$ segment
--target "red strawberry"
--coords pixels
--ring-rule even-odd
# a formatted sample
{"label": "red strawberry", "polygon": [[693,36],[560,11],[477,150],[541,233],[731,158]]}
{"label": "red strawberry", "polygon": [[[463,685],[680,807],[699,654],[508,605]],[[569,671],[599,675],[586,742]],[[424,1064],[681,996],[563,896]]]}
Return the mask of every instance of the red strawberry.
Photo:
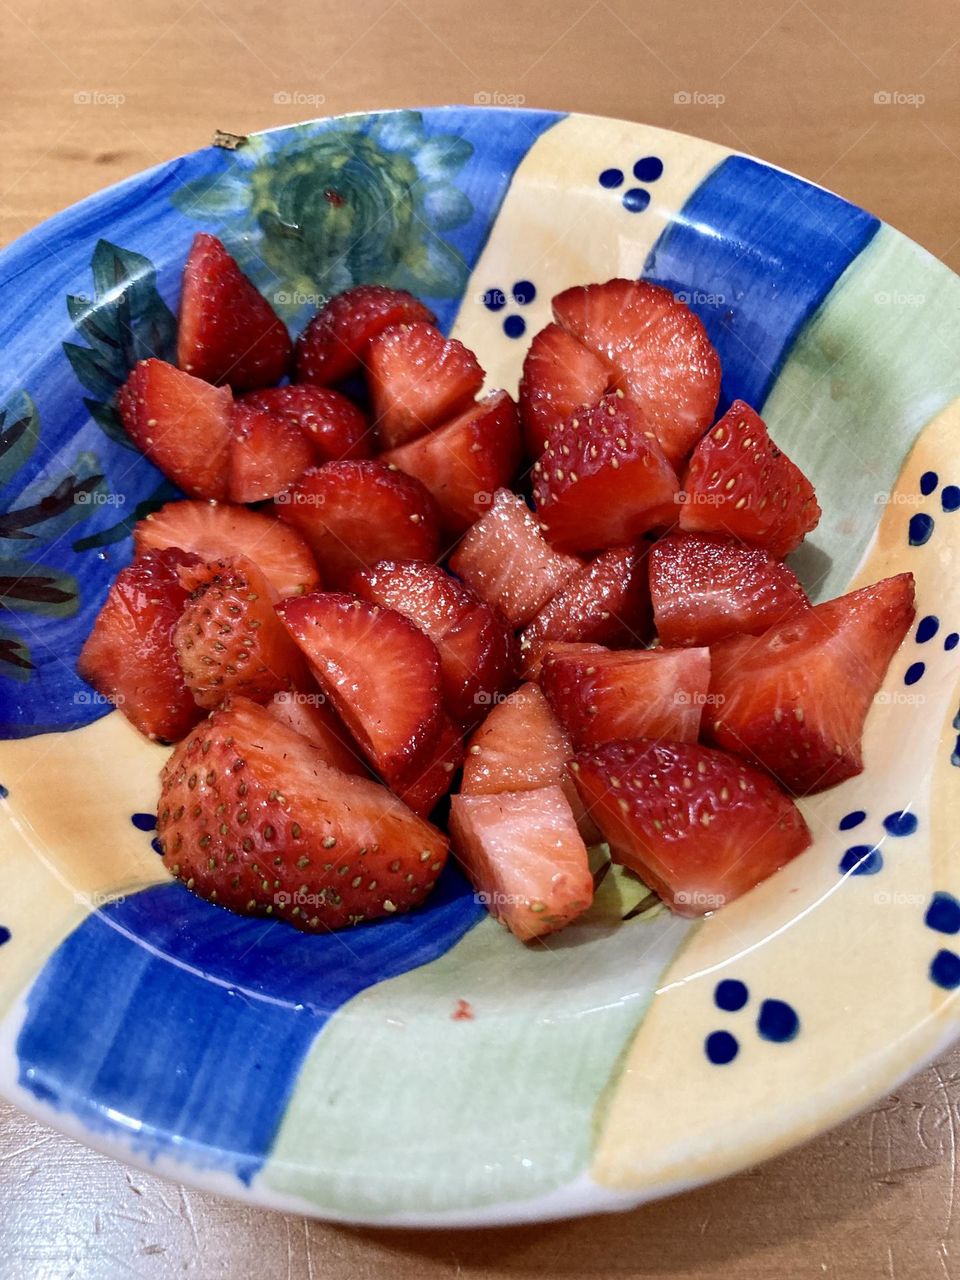
{"label": "red strawberry", "polygon": [[462,764],[464,750],[461,730],[448,716],[444,715],[436,741],[428,753],[426,763],[417,765],[411,772],[394,785],[393,789],[400,799],[415,813],[425,818],[435,807],[441,798],[450,791],[456,772]]}
{"label": "red strawberry", "polygon": [[202,232],[196,235],[183,272],[176,360],[181,369],[211,383],[227,383],[240,390],[274,384],[289,372],[293,346],[283,323],[217,237]]}
{"label": "red strawberry", "polygon": [[669,291],[646,281],[615,279],[604,283],[570,288],[553,299],[554,316],[564,329],[616,368],[619,386],[635,401],[657,437],[668,460],[677,468],[714,418],[720,387],[719,359],[698,317]]}
{"label": "red strawberry", "polygon": [[296,380],[323,386],[338,382],[359,368],[365,359],[370,341],[389,326],[419,322],[434,323],[436,318],[421,302],[407,292],[373,284],[358,286],[332,297],[316,314],[298,340],[296,347]]}
{"label": "red strawberry", "polygon": [[591,641],[613,646],[620,644],[635,647],[647,639],[650,628],[650,599],[645,552],[638,547],[621,547],[603,553],[577,575],[568,580],[525,629],[520,642],[524,671],[531,678],[537,678],[544,649],[552,642]]}
{"label": "red strawberry", "polygon": [[229,448],[228,493],[232,501],[241,503],[256,502],[271,498],[294,484],[314,460],[314,451],[306,434],[287,417],[264,411],[241,401],[234,404],[232,416],[232,437]]}
{"label": "red strawberry", "polygon": [[519,408],[528,454],[535,459],[543,453],[554,429],[569,418],[580,405],[597,403],[615,384],[616,375],[610,366],[557,324],[551,324],[535,336],[525,357],[518,395]]}
{"label": "red strawberry", "polygon": [[183,677],[174,648],[174,631],[188,596],[178,577],[178,569],[193,559],[177,549],[142,554],[118,574],[79,655],[77,669],[82,678],[117,706],[142,734],[163,741],[174,741],[186,734],[201,716]]}
{"label": "red strawberry", "polygon": [[314,552],[327,584],[345,589],[355,571],[389,556],[435,561],[440,549],[439,521],[436,506],[428,491],[416,479],[390,468],[378,460],[333,462],[308,470],[294,487],[277,497],[276,514],[302,534]]}
{"label": "red strawberry", "polygon": [[440,832],[416,816],[379,783],[331,768],[308,742],[256,704],[237,698],[229,708],[216,711],[177,748],[163,771],[157,826],[167,868],[198,895],[242,914],[269,916],[306,931],[320,932],[403,911],[420,904],[429,893],[447,857],[447,842]]}
{"label": "red strawberry", "polygon": [[712,650],[711,698],[704,717],[705,727],[719,746],[732,750],[768,770],[784,787],[797,794],[808,794],[828,788],[862,771],[861,737],[867,713],[891,660],[915,617],[913,575],[906,572],[852,592],[774,626],[758,637],[740,636],[719,642]]}
{"label": "red strawberry", "polygon": [[520,466],[522,453],[516,407],[507,392],[496,391],[438,430],[383,454],[381,460],[419,479],[432,494],[440,510],[445,530],[452,536],[462,533],[488,510],[494,491],[511,484]]}
{"label": "red strawberry", "polygon": [[491,795],[456,795],[451,800],[450,835],[457,858],[491,914],[524,942],[561,929],[589,908],[593,897],[593,883],[584,842],[579,835],[569,803],[559,787]]}
{"label": "red strawberry", "polygon": [[809,610],[810,604],[794,572],[760,548],[747,546],[722,537],[681,533],[659,539],[649,552],[650,587],[657,633],[665,646],[710,645],[733,634],[759,634],[771,625]]}
{"label": "red strawberry", "polygon": [[305,432],[313,448],[313,461],[318,462],[362,459],[372,456],[373,433],[360,409],[346,396],[335,390],[303,384],[264,388],[244,395],[239,403],[284,417]]}
{"label": "red strawberry", "polygon": [[399,612],[373,605],[347,594],[319,593],[282,601],[276,608],[285,626],[307,656],[317,680],[370,763],[390,782],[401,780],[404,784],[429,762],[441,727],[440,676],[437,649],[423,632]]}
{"label": "red strawberry", "polygon": [[677,650],[626,650],[601,654],[546,656],[541,672],[541,687],[578,750],[621,739],[654,738],[694,743],[697,738],[710,683],[710,652],[705,648]]}
{"label": "red strawberry", "polygon": [[367,776],[368,772],[358,748],[352,741],[348,732],[317,685],[304,682],[299,689],[279,691],[264,708],[277,720],[302,736],[321,754],[326,763],[343,772]]}
{"label": "red strawberry", "polygon": [[417,561],[383,561],[358,573],[351,579],[350,590],[364,599],[402,613],[418,625],[435,644],[439,654],[443,696],[448,712],[462,725],[475,721],[481,709],[514,683],[513,638],[503,618],[465,585],[435,565]]}
{"label": "red strawberry", "polygon": [[631,542],[652,528],[671,525],[677,520],[677,478],[655,437],[632,402],[616,391],[593,406],[582,405],[568,421],[555,429],[545,452],[534,466],[534,500],[544,532],[553,546],[567,552],[589,552]]}
{"label": "red strawberry", "polygon": [[495,492],[489,511],[468,531],[450,561],[450,567],[489,604],[499,609],[511,624],[518,626],[527,623],[583,565],[581,559],[554,551],[543,537],[534,516],[522,498],[506,489]]}
{"label": "red strawberry", "polygon": [[161,360],[151,359],[139,362],[118,394],[117,406],[127,433],[140,450],[171,480],[187,493],[199,497],[222,499],[227,496],[228,452],[230,443],[232,398],[229,388],[217,388]]}
{"label": "red strawberry", "polygon": [[571,768],[585,803],[606,837],[615,859],[633,870],[680,915],[698,916],[726,904],[751,889],[809,846],[812,839],[800,812],[770,779],[730,755],[694,744],[639,742],[616,742],[578,756]]}
{"label": "red strawberry", "polygon": [[208,710],[220,705],[226,696],[236,694],[264,703],[277,692],[304,683],[306,676],[304,659],[273,611],[275,595],[260,569],[253,562],[240,557],[187,567],[180,572],[181,581],[192,592],[174,629],[174,645],[186,682],[199,706]]}
{"label": "red strawberry", "polygon": [[455,339],[447,340],[434,325],[423,321],[414,324],[396,325],[382,331],[371,342],[365,360],[376,429],[383,447],[389,449],[405,443],[438,426],[466,408],[475,398],[483,384],[484,372],[471,351]]}
{"label": "red strawberry", "polygon": [[139,555],[146,550],[179,547],[209,561],[240,555],[256,563],[280,597],[317,590],[321,583],[312,554],[299,534],[269,515],[233,505],[193,501],[174,501],[138,522],[133,531],[135,552]]}
{"label": "red strawberry", "polygon": [[772,443],[762,419],[744,401],[735,401],[720,421],[708,433],[694,451],[683,483],[684,499],[680,511],[680,525],[683,530],[723,533],[766,549],[780,558],[796,548],[819,521],[820,511],[813,487],[800,470]]}

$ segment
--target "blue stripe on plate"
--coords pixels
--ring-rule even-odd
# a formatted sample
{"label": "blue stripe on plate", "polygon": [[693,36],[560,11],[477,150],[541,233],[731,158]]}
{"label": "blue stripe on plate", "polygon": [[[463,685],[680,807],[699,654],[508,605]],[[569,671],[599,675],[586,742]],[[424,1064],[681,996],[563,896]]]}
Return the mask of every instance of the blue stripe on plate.
{"label": "blue stripe on plate", "polygon": [[283,924],[239,917],[200,900],[179,884],[157,886],[110,905],[85,920],[49,960],[29,994],[26,1017],[17,1042],[21,1084],[40,1100],[78,1116],[88,1129],[126,1140],[142,1155],[173,1154],[197,1167],[226,1169],[247,1183],[258,1171],[274,1137],[304,1057],[331,1014],[367,987],[430,962],[450,949],[485,913],[458,872],[448,867],[428,904],[411,914],[335,934],[309,937]]}
{"label": "blue stripe on plate", "polygon": [[723,372],[720,411],[740,397],[760,409],[800,328],[828,294],[836,280],[873,237],[880,224],[877,219],[836,196],[791,175],[738,155],[723,160],[694,192],[652,248],[643,272],[647,277],[685,295],[703,321],[720,356]]}

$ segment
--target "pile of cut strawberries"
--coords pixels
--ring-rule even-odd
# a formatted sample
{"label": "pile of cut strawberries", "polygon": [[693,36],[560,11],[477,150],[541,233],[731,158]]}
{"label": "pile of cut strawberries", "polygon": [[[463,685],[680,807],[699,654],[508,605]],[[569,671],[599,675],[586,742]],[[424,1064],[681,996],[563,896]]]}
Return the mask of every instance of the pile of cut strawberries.
{"label": "pile of cut strawberries", "polygon": [[866,712],[914,616],[912,575],[902,574],[813,607],[785,558],[817,524],[820,512],[810,480],[774,445],[758,413],[739,400],[715,423],[721,366],[699,318],[663,287],[622,278],[568,289],[553,299],[554,320],[531,342],[516,402],[502,389],[481,397],[484,373],[471,350],[440,332],[430,311],[407,292],[364,284],[327,301],[293,346],[284,324],[214,236],[197,235],[184,271],[176,366],[153,358],[137,365],[117,401],[130,438],[187,496],[143,519],[134,530],[135,559],[115,580],[79,659],[79,672],[150,738],[177,744],[162,771],[157,827],[167,868],[200,896],[241,913],[272,916],[313,932],[404,912],[425,902],[451,851],[494,915],[525,941],[563,927],[588,909],[594,892],[587,848],[598,841],[677,912],[696,916],[739,897],[806,848],[811,837],[795,800],[859,773]]}

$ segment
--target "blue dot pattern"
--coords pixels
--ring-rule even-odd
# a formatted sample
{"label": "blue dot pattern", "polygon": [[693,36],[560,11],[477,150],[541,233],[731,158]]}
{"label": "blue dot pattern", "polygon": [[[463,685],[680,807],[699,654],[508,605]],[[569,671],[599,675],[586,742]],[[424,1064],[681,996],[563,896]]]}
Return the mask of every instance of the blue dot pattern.
{"label": "blue dot pattern", "polygon": [[512,292],[514,300],[518,305],[528,305],[536,298],[536,289],[532,282],[525,280],[521,280],[514,284]]}
{"label": "blue dot pattern", "polygon": [[[537,291],[533,281],[522,279],[514,283],[509,295],[517,306],[527,306],[535,299]],[[506,336],[512,339],[519,339],[526,331],[526,322],[521,315],[509,314],[502,320],[502,328]],[[492,287],[485,292],[483,299],[485,307],[492,312],[499,312],[507,305],[508,299],[506,291],[497,287]]]}
{"label": "blue dot pattern", "polygon": [[486,291],[483,297],[484,306],[492,312],[496,312],[502,309],[506,304],[507,299],[502,290],[495,288],[491,288]]}
{"label": "blue dot pattern", "polygon": [[889,814],[883,820],[884,829],[891,835],[897,837],[906,837],[914,834],[918,827],[918,820],[915,814],[905,810]]}
{"label": "blue dot pattern", "polygon": [[913,685],[921,679],[925,672],[925,662],[919,661],[911,664],[907,669],[904,676],[904,683],[909,686]]}
{"label": "blue dot pattern", "polygon": [[6,926],[0,926],[0,947],[8,942],[9,942],[12,936],[11,931]]}
{"label": "blue dot pattern", "polygon": [[757,1021],[757,1029],[761,1038],[778,1043],[788,1042],[796,1037],[800,1029],[800,1019],[793,1007],[787,1002],[777,999],[767,999],[762,1002]]}
{"label": "blue dot pattern", "polygon": [[662,161],[659,157],[652,155],[639,159],[633,166],[634,177],[641,182],[654,182],[662,176],[664,166]]}
{"label": "blue dot pattern", "polygon": [[930,928],[943,934],[954,935],[960,932],[960,901],[952,894],[945,892],[934,892],[924,918],[924,923]]}
{"label": "blue dot pattern", "polygon": [[708,1060],[715,1065],[725,1065],[731,1062],[737,1055],[739,1051],[739,1045],[737,1039],[731,1033],[724,1031],[714,1031],[707,1036],[705,1043],[705,1050]]}
{"label": "blue dot pattern", "polygon": [[[663,175],[664,167],[662,159],[654,154],[638,158],[632,166],[633,177],[640,183],[653,183]],[[629,213],[642,213],[649,205],[652,197],[645,187],[631,187],[623,193],[621,203]],[[599,185],[607,190],[616,190],[623,185],[625,178],[624,171],[618,167],[610,167],[601,171],[598,176]]]}
{"label": "blue dot pattern", "polygon": [[628,211],[638,213],[646,209],[650,202],[650,193],[643,188],[632,188],[625,192],[621,202]]}
{"label": "blue dot pattern", "polygon": [[159,837],[153,837],[150,843],[153,850],[157,855],[162,856],[164,851]]}
{"label": "blue dot pattern", "polygon": [[618,168],[609,168],[602,171],[599,175],[598,180],[601,186],[607,189],[614,189],[622,185],[624,178],[623,172]]}
{"label": "blue dot pattern", "polygon": [[908,536],[909,544],[913,546],[922,546],[928,541],[932,534],[934,526],[933,518],[925,513],[917,513],[910,517],[908,529]]}
{"label": "blue dot pattern", "polygon": [[944,649],[947,651],[952,651],[960,641],[960,635],[956,632],[951,632],[944,638]]}
{"label": "blue dot pattern", "polygon": [[504,320],[503,327],[505,334],[509,337],[515,339],[519,338],[524,334],[526,327],[525,321],[521,316],[511,315]]}
{"label": "blue dot pattern", "polygon": [[741,981],[733,979],[724,979],[717,984],[714,995],[715,1003],[719,1009],[729,1012],[736,1012],[742,1009],[748,1002],[749,994],[747,986]]}
{"label": "blue dot pattern", "polygon": [[856,810],[848,813],[841,818],[838,825],[839,831],[847,831],[860,825],[866,819],[866,812],[861,810]]}
{"label": "blue dot pattern", "polygon": [[8,789],[2,784],[0,784],[0,800],[6,799],[8,797],[9,793]]}
{"label": "blue dot pattern", "polygon": [[956,511],[960,506],[960,488],[956,485],[949,485],[944,487],[941,496],[941,503],[943,511],[949,513]]}
{"label": "blue dot pattern", "polygon": [[920,644],[926,643],[936,635],[939,629],[939,619],[933,615],[927,615],[921,619],[917,626],[916,635],[916,641]]}
{"label": "blue dot pattern", "polygon": [[936,985],[947,990],[955,990],[960,984],[960,956],[949,950],[944,949],[937,952],[930,965],[929,976]]}
{"label": "blue dot pattern", "polygon": [[937,473],[933,471],[927,471],[921,476],[920,483],[920,491],[923,496],[929,496],[936,489],[939,482],[939,478]]}
{"label": "blue dot pattern", "polygon": [[145,813],[139,812],[131,815],[131,824],[139,831],[147,832],[155,829],[157,824],[155,815],[151,813]]}
{"label": "blue dot pattern", "polygon": [[883,867],[883,856],[878,848],[868,845],[857,845],[849,848],[844,852],[839,864],[839,869],[842,874],[861,875],[872,875],[878,873]]}

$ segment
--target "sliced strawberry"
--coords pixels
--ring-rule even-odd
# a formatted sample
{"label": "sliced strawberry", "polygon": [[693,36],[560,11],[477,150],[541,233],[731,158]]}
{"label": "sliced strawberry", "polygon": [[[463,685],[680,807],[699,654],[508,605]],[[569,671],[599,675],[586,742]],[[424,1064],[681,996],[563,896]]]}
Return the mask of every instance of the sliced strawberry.
{"label": "sliced strawberry", "polygon": [[293,485],[314,461],[314,451],[306,434],[288,417],[261,410],[249,404],[238,402],[232,407],[232,437],[229,448],[228,479],[228,494],[231,500],[240,503],[257,502],[271,498]]}
{"label": "sliced strawberry", "polygon": [[394,783],[393,789],[400,799],[415,813],[425,818],[436,806],[440,799],[450,791],[457,771],[463,762],[464,748],[461,730],[448,716],[444,714],[435,743],[428,752],[425,763],[418,763],[413,770]]}
{"label": "sliced strawberry", "polygon": [[188,597],[177,570],[195,559],[176,549],[144,553],[119,573],[82,648],[76,667],[81,677],[117,706],[140,732],[153,739],[173,742],[187,733],[202,715],[184,681],[174,647],[174,631]]}
{"label": "sliced strawberry", "polygon": [[572,744],[537,685],[528,682],[498,702],[470,739],[464,760],[462,791],[465,795],[490,794],[538,789],[547,786],[559,786],[567,797],[582,837],[590,844],[599,838],[596,827],[587,815],[566,765],[573,755]]}
{"label": "sliced strawberry", "polygon": [[138,522],[133,531],[135,552],[139,555],[146,550],[179,547],[209,561],[240,555],[256,563],[280,597],[312,591],[320,587],[319,573],[310,550],[298,533],[269,515],[233,505],[195,501],[174,501]]}
{"label": "sliced strawberry", "polygon": [[117,406],[127,433],[140,450],[172,481],[191,496],[219,499],[227,497],[228,452],[231,438],[231,417],[232,399],[229,387],[218,388],[161,360],[149,359],[138,363],[117,395]]}
{"label": "sliced strawberry", "polygon": [[680,915],[697,916],[720,907],[747,892],[809,846],[812,838],[798,809],[769,778],[728,754],[697,745],[640,741],[613,743],[579,755],[571,767],[582,797],[610,845],[614,858],[633,870]]}
{"label": "sliced strawberry", "polygon": [[408,910],[425,900],[445,862],[448,843],[438,830],[420,819],[379,783],[331,768],[318,750],[261,706],[236,698],[228,709],[218,710],[179,746],[163,770],[157,825],[166,867],[195,893],[241,914],[268,916],[317,933]]}
{"label": "sliced strawberry", "polygon": [[593,406],[581,406],[568,421],[556,428],[544,453],[534,466],[534,500],[542,527],[552,546],[567,552],[587,552],[630,543],[652,528],[672,525],[677,520],[677,477],[639,411],[621,392],[614,392]]}
{"label": "sliced strawberry", "polygon": [[536,678],[545,648],[552,642],[590,641],[613,646],[621,644],[635,648],[649,637],[651,615],[645,550],[635,547],[620,547],[603,553],[578,574],[567,581],[524,630],[520,642],[524,671],[530,678]]}
{"label": "sliced strawberry", "polygon": [[534,516],[522,498],[506,489],[494,492],[492,504],[486,514],[470,528],[450,562],[450,567],[489,604],[499,609],[511,624],[517,627],[528,622],[584,564],[578,557],[558,553],[545,540]]}
{"label": "sliced strawberry", "polygon": [[273,717],[305,738],[323,757],[326,763],[346,773],[368,775],[361,753],[330,704],[325,694],[309,678],[296,689],[279,691],[266,705],[266,709]]}
{"label": "sliced strawberry", "polygon": [[504,792],[494,795],[456,795],[451,800],[450,834],[456,856],[490,913],[523,941],[531,940],[562,928],[590,907],[594,893],[586,848],[578,832],[569,803],[560,788],[553,786],[531,791]]}
{"label": "sliced strawberry", "polygon": [[758,634],[771,626],[810,609],[809,601],[794,572],[761,548],[747,546],[723,537],[680,533],[659,539],[649,552],[650,589],[656,626],[661,643],[667,646],[706,646],[732,635]]}
{"label": "sliced strawberry", "polygon": [[496,391],[438,430],[383,454],[381,460],[419,479],[432,494],[440,510],[445,530],[452,535],[463,533],[488,510],[495,490],[511,484],[520,466],[522,454],[516,405],[505,391]]}
{"label": "sliced strawberry", "polygon": [[652,738],[686,742],[696,742],[710,683],[710,653],[707,648],[675,650],[629,650],[576,656],[547,654],[540,674],[541,687],[578,750],[621,739]]}
{"label": "sliced strawberry", "polygon": [[771,440],[762,419],[744,401],[735,401],[720,421],[708,433],[693,452],[684,480],[684,499],[680,511],[680,525],[683,530],[722,533],[766,549],[779,558],[791,552],[817,524],[821,515],[812,484]]}
{"label": "sliced strawberry", "polygon": [[354,575],[349,588],[365,600],[399,611],[418,625],[435,644],[439,653],[443,698],[448,711],[460,724],[470,724],[493,699],[514,683],[514,640],[503,618],[468,587],[437,566],[418,561],[383,561]]}
{"label": "sliced strawberry", "polygon": [[370,604],[347,594],[319,593],[285,600],[276,607],[281,619],[308,658],[316,678],[369,761],[387,781],[409,780],[413,771],[428,764],[441,726],[440,669],[436,647],[416,625],[397,611]]}
{"label": "sliced strawberry", "polygon": [[619,386],[635,401],[654,431],[669,462],[677,468],[709,425],[715,414],[720,388],[720,362],[699,318],[669,291],[646,281],[615,279],[604,283],[570,288],[553,299],[554,316],[564,329],[617,369]]}
{"label": "sliced strawberry", "polygon": [[387,327],[418,322],[435,323],[436,317],[420,301],[407,292],[374,284],[357,286],[330,299],[318,312],[301,335],[296,345],[296,381],[323,386],[338,382],[359,368],[365,359],[370,341]]}
{"label": "sliced strawberry", "polygon": [[370,343],[365,362],[376,428],[383,448],[394,448],[438,426],[463,410],[473,401],[483,384],[484,372],[473,353],[458,340],[448,339],[432,324],[422,321],[414,324],[396,325],[382,331]]}
{"label": "sliced strawberry", "polygon": [[552,323],[536,335],[525,357],[518,395],[519,409],[528,453],[535,460],[545,451],[554,429],[567,420],[579,406],[596,404],[616,383],[616,374],[607,363],[557,324]]}
{"label": "sliced strawberry", "polygon": [[867,713],[886,672],[915,615],[913,574],[906,572],[852,592],[774,626],[758,637],[737,636],[713,646],[710,702],[705,711],[704,726],[718,745],[735,752],[768,770],[786,789],[801,795],[820,791],[862,772],[861,736]]}
{"label": "sliced strawberry", "polygon": [[335,390],[303,384],[261,389],[247,394],[239,402],[253,408],[282,416],[305,432],[313,448],[313,461],[318,462],[362,459],[372,456],[374,436],[362,412],[348,397]]}

